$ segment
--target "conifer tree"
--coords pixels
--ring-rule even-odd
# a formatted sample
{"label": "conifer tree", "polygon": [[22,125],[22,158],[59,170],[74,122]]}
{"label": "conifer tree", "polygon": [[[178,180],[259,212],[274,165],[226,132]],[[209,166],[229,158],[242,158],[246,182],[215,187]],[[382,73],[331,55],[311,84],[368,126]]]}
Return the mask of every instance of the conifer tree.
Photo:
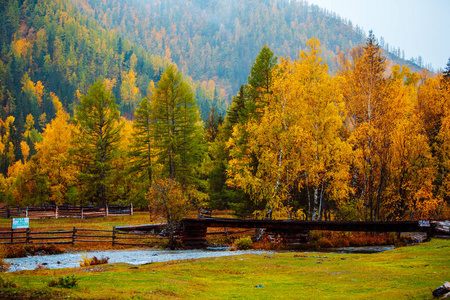
{"label": "conifer tree", "polygon": [[450,81],[450,58],[449,58],[445,68],[443,72],[443,75],[444,79],[448,81],[449,79]]}
{"label": "conifer tree", "polygon": [[162,75],[157,87],[154,91],[152,98],[152,104],[154,115],[154,133],[156,141],[156,153],[158,158],[158,162],[162,164],[162,168],[163,176],[180,182],[184,190],[193,181],[193,177],[196,167],[201,161],[204,154],[204,134],[196,102],[190,87],[187,82],[182,79],[182,74],[176,70],[174,66],[169,66]]}
{"label": "conifer tree", "polygon": [[133,132],[132,136],[133,140],[132,146],[132,150],[130,154],[133,159],[131,163],[130,171],[138,174],[139,178],[147,182],[147,188],[150,186],[153,178],[153,161],[155,157],[155,150],[153,132],[154,118],[152,112],[151,104],[148,98],[146,97],[141,100],[141,102],[134,115],[135,119],[133,123]]}
{"label": "conifer tree", "polygon": [[266,44],[261,50],[255,60],[251,68],[250,72],[250,76],[248,78],[248,93],[250,100],[249,107],[251,112],[253,112],[257,109],[263,107],[264,103],[261,103],[265,94],[269,94],[271,87],[273,79],[272,71],[277,63],[277,58],[271,50]]}
{"label": "conifer tree", "polygon": [[78,131],[74,140],[72,152],[75,160],[79,168],[79,176],[83,198],[88,201],[104,205],[106,206],[108,202],[108,190],[111,188],[109,182],[109,177],[111,169],[111,163],[114,157],[120,138],[120,131],[122,126],[119,122],[119,112],[114,98],[112,97],[111,92],[106,89],[103,81],[99,79],[90,87],[86,95],[81,96],[81,103],[76,109],[74,124],[76,125]]}

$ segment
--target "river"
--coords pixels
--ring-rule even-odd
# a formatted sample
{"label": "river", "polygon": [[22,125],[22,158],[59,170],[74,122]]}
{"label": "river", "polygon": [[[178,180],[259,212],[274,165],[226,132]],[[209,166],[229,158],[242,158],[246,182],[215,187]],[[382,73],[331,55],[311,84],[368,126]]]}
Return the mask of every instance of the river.
{"label": "river", "polygon": [[[109,263],[126,263],[134,265],[142,265],[150,263],[180,260],[194,259],[237,255],[254,254],[261,255],[275,252],[271,251],[261,250],[247,250],[231,251],[222,249],[206,250],[159,250],[151,249],[149,250],[127,250],[97,251],[70,253],[52,255],[32,256],[21,258],[16,258],[4,259],[5,262],[10,264],[10,268],[8,272],[13,272],[27,270],[34,270],[42,267],[50,269],[71,268],[79,267],[83,255],[91,258],[95,256],[99,259],[104,258],[109,258]],[[353,247],[334,249],[327,249],[319,252],[350,253],[375,253],[394,249],[393,246],[377,246],[375,247]]]}

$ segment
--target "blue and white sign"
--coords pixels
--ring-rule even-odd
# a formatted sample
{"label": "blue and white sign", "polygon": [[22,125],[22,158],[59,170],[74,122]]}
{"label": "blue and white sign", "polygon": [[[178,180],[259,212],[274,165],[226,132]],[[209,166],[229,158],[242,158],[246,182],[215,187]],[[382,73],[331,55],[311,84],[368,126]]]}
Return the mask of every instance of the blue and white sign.
{"label": "blue and white sign", "polygon": [[25,229],[29,228],[29,218],[13,218],[12,221],[12,229]]}

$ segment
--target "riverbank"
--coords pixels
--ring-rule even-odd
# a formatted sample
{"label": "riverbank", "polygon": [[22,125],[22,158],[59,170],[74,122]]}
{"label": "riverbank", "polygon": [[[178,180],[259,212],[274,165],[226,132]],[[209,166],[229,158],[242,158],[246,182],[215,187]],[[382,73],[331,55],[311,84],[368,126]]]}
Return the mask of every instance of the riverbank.
{"label": "riverbank", "polygon": [[[172,261],[230,256],[253,254],[261,255],[277,253],[276,251],[256,250],[245,250],[231,251],[226,247],[222,247],[203,250],[121,250],[95,251],[57,254],[49,255],[37,255],[25,257],[4,259],[4,263],[9,264],[9,270],[6,272],[13,272],[29,270],[35,270],[40,268],[51,269],[76,268],[80,266],[80,262],[83,261],[83,256],[89,258],[97,257],[98,259],[107,258],[110,264],[125,263],[138,266],[151,263]],[[373,247],[353,247],[330,249],[321,249],[321,251],[312,251],[304,253],[344,253],[348,254],[353,253],[377,253],[395,249],[394,246],[375,246]],[[295,253],[292,251],[278,251],[278,253],[289,252]]]}
{"label": "riverbank", "polygon": [[262,255],[270,252],[259,250],[233,251],[228,251],[224,250],[220,251],[194,250],[116,250],[112,251],[95,251],[49,255],[30,256],[21,258],[4,259],[4,262],[10,265],[8,272],[13,272],[29,270],[35,270],[40,268],[51,269],[76,268],[80,266],[80,261],[83,261],[83,256],[90,258],[96,257],[99,259],[107,257],[109,264],[125,263],[138,266],[152,263],[172,261],[197,259],[252,254]]}
{"label": "riverbank", "polygon": [[[155,262],[144,265],[135,265],[122,263],[85,267],[81,268],[23,271],[3,274],[3,281],[18,285],[18,288],[3,289],[2,295],[26,293],[39,295],[40,299],[59,299],[63,298],[88,299],[226,299],[234,298],[245,299],[363,299],[371,298],[386,299],[430,299],[432,291],[450,278],[450,240],[433,239],[432,241],[415,246],[403,247],[380,253],[367,254],[317,253],[294,252],[239,255],[235,256],[180,260],[167,262]],[[72,274],[77,283],[72,289],[48,287],[49,281],[56,278],[62,278]]]}

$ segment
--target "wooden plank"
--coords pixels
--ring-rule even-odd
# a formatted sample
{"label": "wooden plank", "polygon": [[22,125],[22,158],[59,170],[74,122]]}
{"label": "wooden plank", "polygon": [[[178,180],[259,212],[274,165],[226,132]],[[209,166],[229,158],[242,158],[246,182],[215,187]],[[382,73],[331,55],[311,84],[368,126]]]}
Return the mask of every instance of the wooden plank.
{"label": "wooden plank", "polygon": [[156,229],[161,229],[167,227],[167,223],[158,223],[154,224],[139,225],[133,226],[124,226],[116,227],[116,230],[123,231],[148,231]]}
{"label": "wooden plank", "polygon": [[73,229],[72,231],[49,231],[35,232],[31,232],[29,233],[33,235],[48,234],[60,234],[73,233]]}
{"label": "wooden plank", "polygon": [[196,226],[219,227],[248,228],[254,228],[302,230],[318,230],[341,231],[356,231],[379,232],[427,232],[429,228],[420,227],[418,221],[402,221],[380,222],[352,222],[330,221],[304,221],[282,220],[246,220],[217,218],[206,219],[183,219],[182,222],[184,228],[188,228]]}
{"label": "wooden plank", "polygon": [[[30,240],[44,240],[61,239],[72,239],[72,236],[59,236],[57,237],[29,237]],[[16,240],[16,237],[15,238]]]}
{"label": "wooden plank", "polygon": [[112,235],[76,235],[76,237],[85,237],[100,238],[112,238]]}

